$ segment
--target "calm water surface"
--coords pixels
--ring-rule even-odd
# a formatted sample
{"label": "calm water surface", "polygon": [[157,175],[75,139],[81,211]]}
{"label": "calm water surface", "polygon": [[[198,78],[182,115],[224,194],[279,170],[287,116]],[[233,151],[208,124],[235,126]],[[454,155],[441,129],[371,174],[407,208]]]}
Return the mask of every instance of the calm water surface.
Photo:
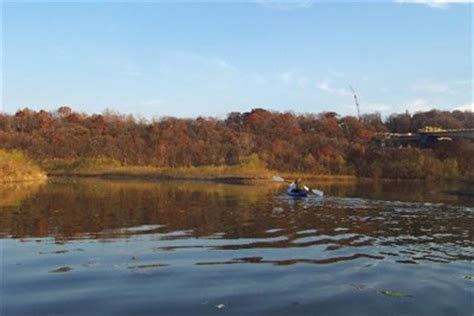
{"label": "calm water surface", "polygon": [[276,185],[238,185],[175,181],[151,182],[78,179],[55,179],[43,184],[0,186],[1,298],[1,315],[218,315],[294,315],[474,315],[474,278],[473,265],[474,201],[472,197],[451,195],[445,192],[467,188],[459,184],[384,183],[380,184],[313,184],[328,194],[324,199],[293,199],[285,196],[283,187]]}

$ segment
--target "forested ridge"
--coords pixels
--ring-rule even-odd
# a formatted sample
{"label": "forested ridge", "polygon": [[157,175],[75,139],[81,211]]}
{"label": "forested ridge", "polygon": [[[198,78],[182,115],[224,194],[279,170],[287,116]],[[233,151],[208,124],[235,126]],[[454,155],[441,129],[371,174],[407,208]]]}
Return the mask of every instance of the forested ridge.
{"label": "forested ridge", "polygon": [[444,141],[433,146],[393,148],[382,147],[372,141],[372,137],[379,132],[403,133],[416,131],[427,126],[451,129],[474,127],[474,113],[466,111],[437,111],[394,114],[383,120],[379,114],[365,114],[360,119],[350,116],[342,117],[333,112],[309,114],[282,113],[259,109],[243,113],[231,113],[224,119],[201,117],[194,119],[181,119],[168,117],[152,120],[140,119],[107,111],[101,114],[90,115],[76,112],[67,107],[62,107],[53,112],[23,109],[13,114],[0,113],[0,148],[22,150],[38,162],[54,159],[64,160],[101,158],[112,159],[124,165],[171,167],[237,165],[251,162],[276,171],[383,178],[431,178],[474,179],[474,142],[462,139]]}

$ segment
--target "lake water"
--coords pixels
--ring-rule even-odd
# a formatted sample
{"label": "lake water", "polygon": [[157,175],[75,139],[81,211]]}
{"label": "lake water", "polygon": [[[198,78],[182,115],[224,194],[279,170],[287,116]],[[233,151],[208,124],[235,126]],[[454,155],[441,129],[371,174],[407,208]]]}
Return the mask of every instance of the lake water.
{"label": "lake water", "polygon": [[325,198],[292,199],[284,195],[285,188],[277,184],[243,185],[171,181],[154,182],[86,179],[54,179],[42,184],[36,183],[0,187],[1,296],[1,315],[295,315],[474,315],[474,276],[473,265],[474,201],[472,197],[452,195],[445,192],[467,188],[459,183],[434,184],[414,183],[311,184],[327,193]]}

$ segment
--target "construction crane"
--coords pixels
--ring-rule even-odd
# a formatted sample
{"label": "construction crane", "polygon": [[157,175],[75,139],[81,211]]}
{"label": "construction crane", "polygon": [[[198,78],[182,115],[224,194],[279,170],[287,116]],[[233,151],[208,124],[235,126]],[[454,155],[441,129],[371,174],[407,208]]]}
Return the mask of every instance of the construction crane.
{"label": "construction crane", "polygon": [[360,108],[357,96],[352,86],[350,84],[349,87],[352,92],[355,103],[356,106],[358,119],[360,120]]}

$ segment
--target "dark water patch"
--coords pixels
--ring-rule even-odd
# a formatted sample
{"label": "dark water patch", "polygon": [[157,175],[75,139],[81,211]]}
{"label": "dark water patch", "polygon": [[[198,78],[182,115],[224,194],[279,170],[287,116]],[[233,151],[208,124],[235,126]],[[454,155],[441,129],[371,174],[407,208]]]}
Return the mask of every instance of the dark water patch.
{"label": "dark water patch", "polygon": [[329,264],[341,262],[345,261],[349,261],[361,258],[377,259],[378,260],[384,259],[385,257],[359,253],[344,257],[334,257],[322,259],[297,259],[275,260],[265,260],[261,257],[240,258],[236,258],[228,261],[214,262],[197,262],[196,265],[210,265],[231,264],[250,263],[267,264],[271,264],[279,266],[284,266],[298,264]]}
{"label": "dark water patch", "polygon": [[144,269],[157,268],[169,266],[168,264],[158,263],[153,263],[151,264],[133,265],[127,267],[127,269]]}
{"label": "dark water patch", "polygon": [[68,272],[72,270],[73,269],[67,266],[62,266],[64,267],[60,267],[56,269],[50,271],[50,273],[63,273]]}
{"label": "dark water patch", "polygon": [[403,264],[419,264],[414,260],[396,260],[395,262]]}

